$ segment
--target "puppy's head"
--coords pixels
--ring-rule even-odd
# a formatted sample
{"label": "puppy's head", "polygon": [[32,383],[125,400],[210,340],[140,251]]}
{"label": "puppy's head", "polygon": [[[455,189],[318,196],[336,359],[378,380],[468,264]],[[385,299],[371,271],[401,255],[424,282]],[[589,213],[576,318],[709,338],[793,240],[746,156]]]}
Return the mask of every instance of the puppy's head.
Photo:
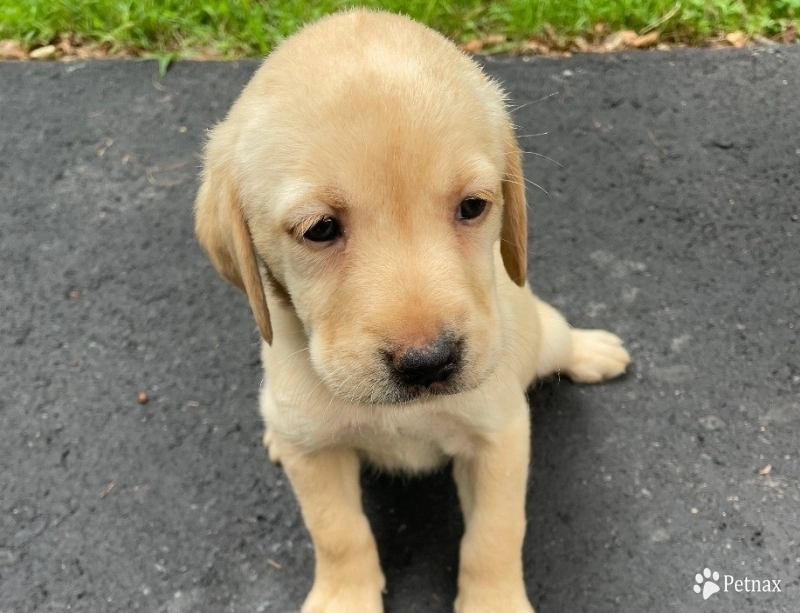
{"label": "puppy's head", "polygon": [[[526,257],[525,200],[519,153],[500,89],[450,43],[433,31],[402,17],[355,10],[322,20],[288,40],[265,61],[224,122],[214,129],[208,142],[203,182],[196,204],[198,237],[219,271],[247,294],[263,338],[272,343],[272,331],[261,278],[294,307],[307,335],[312,364],[330,391],[353,402],[390,403],[474,388],[489,375],[500,357],[502,329],[496,295],[497,282],[525,283]],[[507,277],[495,279],[494,251],[498,239]]]}

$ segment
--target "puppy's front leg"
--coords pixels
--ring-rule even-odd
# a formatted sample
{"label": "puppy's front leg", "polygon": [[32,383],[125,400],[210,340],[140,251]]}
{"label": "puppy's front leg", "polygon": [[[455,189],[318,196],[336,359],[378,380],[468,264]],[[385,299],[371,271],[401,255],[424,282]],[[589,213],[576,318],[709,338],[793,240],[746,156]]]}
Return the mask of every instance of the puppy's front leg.
{"label": "puppy's front leg", "polygon": [[465,519],[465,534],[461,542],[458,594],[455,604],[455,613],[533,613],[523,581],[522,548],[526,525],[525,504],[529,455],[529,410],[524,396],[520,392],[513,422],[480,443],[474,456],[454,458],[454,474]]}
{"label": "puppy's front leg", "polygon": [[314,583],[300,613],[382,613],[382,593],[384,578],[381,570],[375,541],[367,519],[363,512],[359,479],[359,460],[355,452],[349,449],[328,449],[306,453],[281,440],[280,445],[280,458],[299,502],[304,520],[312,539],[316,558]]}

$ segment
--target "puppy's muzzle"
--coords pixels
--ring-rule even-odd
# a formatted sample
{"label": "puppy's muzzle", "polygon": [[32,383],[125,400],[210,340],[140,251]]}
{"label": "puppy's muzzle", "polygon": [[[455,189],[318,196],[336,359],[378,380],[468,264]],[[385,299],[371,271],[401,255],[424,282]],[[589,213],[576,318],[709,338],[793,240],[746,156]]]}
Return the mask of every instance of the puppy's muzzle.
{"label": "puppy's muzzle", "polygon": [[432,343],[419,347],[414,346],[401,348],[386,354],[389,370],[396,385],[412,392],[420,392],[426,389],[434,393],[446,393],[448,389],[448,384],[460,370],[462,362],[462,341],[449,335],[441,335]]}

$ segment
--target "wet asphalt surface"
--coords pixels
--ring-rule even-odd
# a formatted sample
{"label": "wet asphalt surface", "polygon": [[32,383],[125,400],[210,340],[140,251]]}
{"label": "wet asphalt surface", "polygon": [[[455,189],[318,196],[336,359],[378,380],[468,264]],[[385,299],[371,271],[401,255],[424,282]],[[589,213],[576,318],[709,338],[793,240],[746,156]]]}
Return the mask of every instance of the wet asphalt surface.
{"label": "wet asphalt surface", "polygon": [[[530,278],[537,293],[563,310],[575,326],[609,328],[626,339],[634,360],[626,377],[601,387],[583,387],[555,379],[538,383],[530,393],[534,427],[525,560],[527,588],[538,613],[787,612],[800,611],[800,220],[800,48],[646,52],[554,59],[490,58],[485,65],[510,91],[526,160],[530,205]],[[245,299],[216,275],[194,240],[191,210],[204,132],[224,114],[254,70],[256,63],[178,63],[159,81],[154,62],[0,63],[0,613],[74,612],[235,613],[297,611],[311,582],[313,553],[285,476],[265,459],[255,401],[261,378],[258,339]],[[386,613],[438,613],[452,610],[461,521],[453,485],[447,473],[407,481],[365,474],[365,498],[388,580]],[[781,593],[720,592],[705,601],[693,592],[696,573],[706,567],[735,579],[780,580]]]}

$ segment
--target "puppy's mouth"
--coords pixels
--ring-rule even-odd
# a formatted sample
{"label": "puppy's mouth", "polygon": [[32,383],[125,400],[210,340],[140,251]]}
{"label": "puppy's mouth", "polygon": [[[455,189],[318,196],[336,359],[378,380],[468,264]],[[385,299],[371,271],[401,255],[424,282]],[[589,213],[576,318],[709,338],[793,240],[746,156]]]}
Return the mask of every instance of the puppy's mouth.
{"label": "puppy's mouth", "polygon": [[388,404],[402,404],[410,402],[417,402],[435,398],[435,397],[456,394],[466,390],[465,386],[461,385],[456,380],[445,382],[436,382],[429,385],[399,385],[395,383],[387,394],[390,398]]}
{"label": "puppy's mouth", "polygon": [[479,386],[494,369],[489,367],[486,372],[475,364],[466,342],[462,337],[445,333],[425,345],[379,348],[365,370],[332,369],[338,376],[328,371],[322,378],[335,396],[352,403],[371,405],[399,405],[411,403],[425,403],[440,397],[467,392]]}

